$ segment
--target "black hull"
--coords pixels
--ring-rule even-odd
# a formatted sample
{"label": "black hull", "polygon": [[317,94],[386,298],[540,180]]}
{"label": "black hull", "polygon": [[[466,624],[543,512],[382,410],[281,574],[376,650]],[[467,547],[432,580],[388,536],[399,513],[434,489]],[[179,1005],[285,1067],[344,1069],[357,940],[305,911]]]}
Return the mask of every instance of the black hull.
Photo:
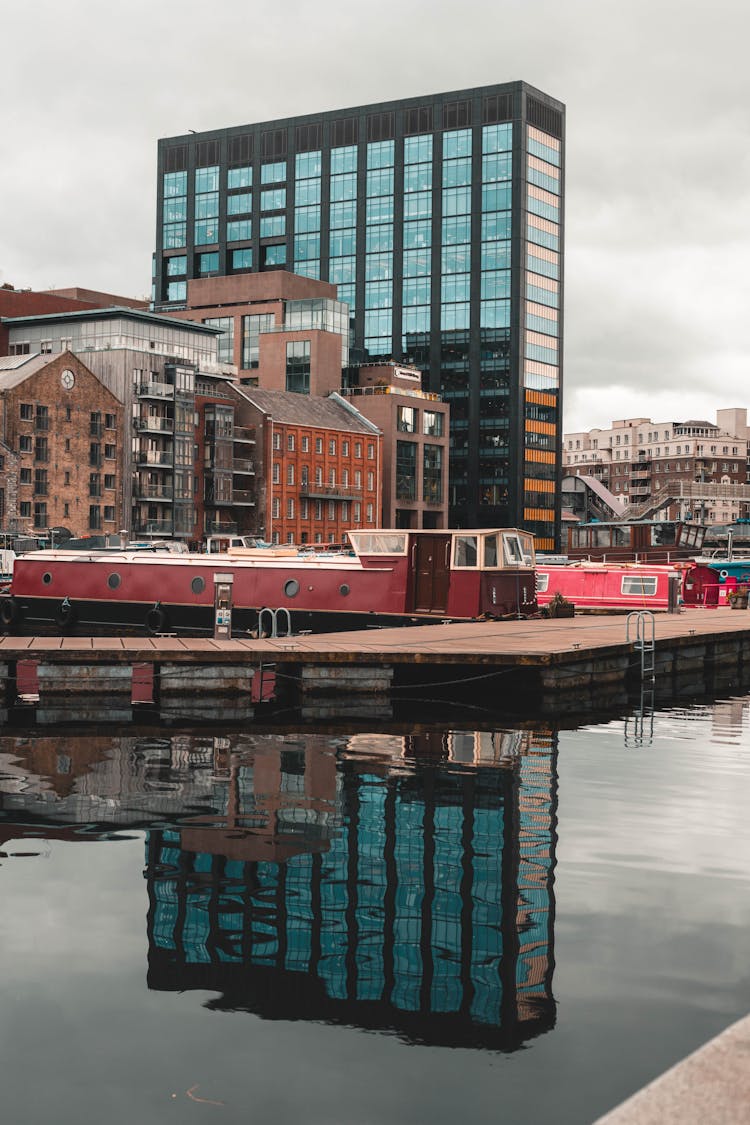
{"label": "black hull", "polygon": [[[13,600],[15,609],[13,621],[0,624],[4,632],[17,635],[32,635],[38,632],[77,635],[133,634],[152,635],[171,633],[193,636],[214,636],[214,607],[176,604],[133,603],[109,601],[72,601],[66,606],[58,599],[20,597]],[[438,624],[448,620],[444,615],[361,613],[303,610],[289,610],[292,632],[334,632],[419,624]],[[273,616],[268,607],[248,608],[234,607],[232,613],[232,634],[236,638],[273,634]],[[287,615],[283,610],[276,616],[276,633],[281,636],[287,632]]]}

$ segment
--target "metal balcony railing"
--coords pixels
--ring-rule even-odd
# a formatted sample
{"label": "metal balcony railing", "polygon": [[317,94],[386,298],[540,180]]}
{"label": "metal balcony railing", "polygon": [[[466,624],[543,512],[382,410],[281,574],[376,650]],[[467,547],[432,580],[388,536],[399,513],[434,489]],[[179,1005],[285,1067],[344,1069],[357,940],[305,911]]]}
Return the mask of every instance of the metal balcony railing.
{"label": "metal balcony railing", "polygon": [[361,499],[363,494],[362,489],[356,489],[348,487],[310,483],[301,483],[299,489],[300,495],[309,498],[349,500],[356,500]]}
{"label": "metal balcony railing", "polygon": [[160,467],[168,467],[172,465],[174,460],[174,456],[172,452],[164,451],[139,451],[136,456],[136,460],[138,464],[143,464],[152,465]]}
{"label": "metal balcony railing", "polygon": [[210,520],[206,520],[206,534],[236,534],[238,531],[238,524],[235,522],[231,523],[220,521]]}
{"label": "metal balcony railing", "polygon": [[139,396],[143,397],[174,398],[175,385],[157,381],[150,381],[139,384],[138,389]]}
{"label": "metal balcony railing", "polygon": [[247,505],[255,505],[255,494],[248,490],[233,490],[231,501],[232,504]]}
{"label": "metal balcony railing", "polygon": [[134,419],[134,426],[139,431],[162,432],[174,433],[174,418],[153,416],[141,417]]}
{"label": "metal balcony railing", "polygon": [[255,430],[250,427],[244,427],[234,426],[233,439],[236,442],[255,444],[256,442]]}
{"label": "metal balcony railing", "polygon": [[160,519],[136,520],[134,530],[142,534],[151,534],[165,535],[173,533],[174,521],[170,518]]}
{"label": "metal balcony railing", "polygon": [[134,496],[138,499],[144,499],[160,501],[169,501],[173,499],[173,488],[170,486],[161,486],[150,484],[142,484],[136,480],[133,487]]}
{"label": "metal balcony railing", "polygon": [[254,461],[240,458],[233,458],[231,470],[234,473],[254,473],[255,471]]}

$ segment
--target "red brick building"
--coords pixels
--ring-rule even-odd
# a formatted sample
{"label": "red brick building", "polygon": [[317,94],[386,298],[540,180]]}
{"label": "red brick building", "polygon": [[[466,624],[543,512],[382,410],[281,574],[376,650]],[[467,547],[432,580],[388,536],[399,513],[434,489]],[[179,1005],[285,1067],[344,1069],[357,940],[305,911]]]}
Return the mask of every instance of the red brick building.
{"label": "red brick building", "polygon": [[235,391],[241,404],[238,413],[242,424],[256,431],[255,457],[259,466],[255,531],[264,538],[277,543],[318,544],[341,543],[347,530],[380,527],[382,455],[382,436],[378,428],[337,394],[324,398],[242,386]]}
{"label": "red brick building", "polygon": [[0,476],[0,522],[3,530],[38,534],[53,526],[65,526],[75,535],[118,532],[123,525],[123,488],[120,451],[123,439],[123,405],[71,351],[47,355],[20,355],[0,358],[0,413],[4,446]]}
{"label": "red brick building", "polygon": [[294,390],[315,395],[325,395],[340,388],[342,368],[348,363],[349,308],[337,300],[335,285],[278,270],[268,272],[191,280],[186,283],[186,308],[165,310],[165,315],[208,324],[223,330],[219,342],[219,359],[237,366],[239,381],[275,390]]}

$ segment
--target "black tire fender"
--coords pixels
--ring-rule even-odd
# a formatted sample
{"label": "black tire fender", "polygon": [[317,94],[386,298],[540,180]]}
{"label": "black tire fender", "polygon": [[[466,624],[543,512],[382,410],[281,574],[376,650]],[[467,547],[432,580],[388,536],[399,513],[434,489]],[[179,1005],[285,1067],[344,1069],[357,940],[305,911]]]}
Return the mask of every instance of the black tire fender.
{"label": "black tire fender", "polygon": [[13,596],[5,597],[0,600],[0,622],[4,627],[8,627],[16,623],[20,617],[20,610],[17,602]]}
{"label": "black tire fender", "polygon": [[147,611],[145,619],[145,627],[147,632],[151,635],[155,635],[164,631],[167,621],[167,616],[161,605],[157,602]]}
{"label": "black tire fender", "polygon": [[76,617],[76,613],[75,608],[68,597],[65,597],[55,610],[53,615],[56,623],[59,627],[64,629],[69,627],[75,623]]}

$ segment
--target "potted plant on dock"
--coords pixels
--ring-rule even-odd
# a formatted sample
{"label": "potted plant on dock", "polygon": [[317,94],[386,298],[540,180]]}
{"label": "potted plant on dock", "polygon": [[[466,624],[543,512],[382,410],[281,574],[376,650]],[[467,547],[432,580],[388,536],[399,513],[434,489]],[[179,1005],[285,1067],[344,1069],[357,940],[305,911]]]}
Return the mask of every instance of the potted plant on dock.
{"label": "potted plant on dock", "polygon": [[560,618],[573,617],[575,613],[575,607],[574,603],[568,600],[558,591],[553,594],[546,608],[548,617],[555,618]]}
{"label": "potted plant on dock", "polygon": [[741,584],[729,592],[728,597],[730,608],[738,610],[748,608],[748,597],[749,589],[746,584]]}

